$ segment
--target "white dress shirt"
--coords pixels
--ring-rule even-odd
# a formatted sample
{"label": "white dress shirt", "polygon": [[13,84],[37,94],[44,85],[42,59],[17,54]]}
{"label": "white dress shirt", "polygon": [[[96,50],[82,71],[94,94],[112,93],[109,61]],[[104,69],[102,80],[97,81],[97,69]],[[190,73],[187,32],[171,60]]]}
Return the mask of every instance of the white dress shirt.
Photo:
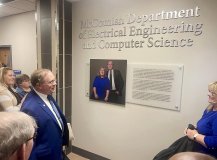
{"label": "white dress shirt", "polygon": [[37,92],[33,87],[34,90],[44,102],[48,107],[53,114],[59,125],[62,131],[62,127],[61,123],[58,118],[51,105],[48,99],[47,100],[47,95],[43,94],[39,92]]}
{"label": "white dress shirt", "polygon": [[111,90],[116,90],[114,79],[114,70],[112,69],[113,70],[109,70],[108,76],[109,74],[109,80],[111,80],[110,78],[112,73],[112,82]]}

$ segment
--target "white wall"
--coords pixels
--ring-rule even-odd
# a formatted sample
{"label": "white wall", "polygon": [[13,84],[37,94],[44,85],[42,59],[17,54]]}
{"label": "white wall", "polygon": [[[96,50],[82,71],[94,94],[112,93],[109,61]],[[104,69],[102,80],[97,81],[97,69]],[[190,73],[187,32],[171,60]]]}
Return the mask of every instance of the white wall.
{"label": "white wall", "polygon": [[[83,2],[78,2],[73,4],[73,54],[73,69],[72,122],[75,139],[73,145],[108,158],[114,160],[150,160],[161,150],[168,146],[175,140],[183,135],[183,131],[187,124],[191,123],[195,124],[200,117],[207,104],[207,84],[213,81],[217,80],[216,64],[217,56],[216,52],[217,50],[216,40],[217,34],[216,29],[217,23],[216,18],[217,12],[216,8],[217,4],[217,0],[210,0],[206,1],[200,0],[187,0],[179,1],[167,0],[163,1],[159,0],[144,0],[122,1],[112,1],[91,0]],[[125,108],[115,105],[89,101],[89,97],[85,97],[85,88],[87,81],[85,78],[85,65],[92,59],[125,59],[130,63],[180,64],[184,64],[184,69],[183,84],[181,102],[181,110],[180,112],[126,103]],[[195,41],[192,47],[151,47],[125,49],[121,52],[116,49],[90,49],[88,50],[82,49],[82,41],[78,37],[81,30],[80,28],[81,20],[98,18],[104,19],[124,16],[130,13],[134,13],[139,15],[162,12],[162,10],[169,11],[194,8],[198,5],[200,16],[193,18],[184,18],[183,21],[190,24],[203,23],[203,33],[199,36],[194,36],[191,34],[184,34],[154,35],[153,38],[160,39],[162,36],[169,39],[191,38]],[[166,26],[181,23],[181,19],[164,21],[152,22],[153,25]],[[108,38],[107,41],[131,40],[131,36],[124,38]],[[141,40],[144,38],[132,37],[134,39]],[[139,23],[134,25],[139,27]],[[112,28],[119,28],[115,26]]]}
{"label": "white wall", "polygon": [[12,65],[13,69],[21,70],[23,74],[24,73],[30,75],[37,67],[36,43],[36,25],[35,16],[34,12],[29,12],[21,14],[20,14],[3,18],[0,19],[0,45],[11,45],[12,47]]}

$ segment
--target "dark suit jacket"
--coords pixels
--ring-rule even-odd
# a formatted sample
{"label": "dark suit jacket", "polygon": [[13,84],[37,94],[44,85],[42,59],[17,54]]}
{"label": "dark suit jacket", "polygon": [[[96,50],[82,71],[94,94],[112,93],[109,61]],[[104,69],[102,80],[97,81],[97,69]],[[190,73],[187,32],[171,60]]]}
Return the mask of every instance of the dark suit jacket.
{"label": "dark suit jacket", "polygon": [[54,116],[48,107],[44,102],[33,89],[26,97],[22,105],[21,110],[22,111],[30,115],[35,118],[36,121],[38,126],[37,133],[37,137],[34,143],[34,145],[29,160],[62,160],[62,145],[68,145],[68,140],[69,142],[67,123],[65,118],[57,103],[55,101],[52,96],[48,96],[53,102],[57,108],[62,119],[64,126],[64,132],[62,132],[62,131],[56,120]]}
{"label": "dark suit jacket", "polygon": [[[115,83],[116,91],[119,91],[119,94],[122,95],[122,91],[124,86],[124,82],[121,74],[119,70],[113,69],[114,73],[114,81]],[[108,76],[108,72],[107,70],[107,74]]]}

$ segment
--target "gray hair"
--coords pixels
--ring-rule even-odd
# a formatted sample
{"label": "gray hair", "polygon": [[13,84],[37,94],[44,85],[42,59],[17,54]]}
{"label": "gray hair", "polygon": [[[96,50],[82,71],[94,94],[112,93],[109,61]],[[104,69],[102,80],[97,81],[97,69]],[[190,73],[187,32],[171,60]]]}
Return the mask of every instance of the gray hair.
{"label": "gray hair", "polygon": [[197,152],[181,152],[179,153],[178,153],[174,155],[170,158],[168,159],[171,160],[185,160],[183,159],[188,160],[215,160],[217,159],[209,155]]}
{"label": "gray hair", "polygon": [[37,84],[40,84],[44,82],[44,77],[45,77],[47,73],[51,72],[51,70],[47,69],[40,69],[36,70],[32,73],[31,78],[31,83],[34,88]]}
{"label": "gray hair", "polygon": [[22,112],[0,112],[0,159],[3,160],[7,160],[13,153],[15,151],[23,144],[27,142],[27,140],[31,138],[34,133],[36,128],[37,128],[37,125],[34,119],[28,115]]}

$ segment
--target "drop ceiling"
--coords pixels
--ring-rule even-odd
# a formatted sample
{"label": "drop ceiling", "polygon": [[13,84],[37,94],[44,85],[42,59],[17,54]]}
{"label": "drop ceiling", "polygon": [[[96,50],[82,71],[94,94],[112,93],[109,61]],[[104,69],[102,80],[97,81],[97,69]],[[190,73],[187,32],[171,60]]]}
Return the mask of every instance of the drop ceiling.
{"label": "drop ceiling", "polygon": [[0,18],[8,16],[22,13],[26,12],[33,11],[35,10],[36,0],[0,0],[0,4],[2,1],[3,5],[0,5]]}
{"label": "drop ceiling", "polygon": [[[9,16],[22,13],[31,11],[35,11],[36,7],[36,1],[38,0],[0,0],[0,3],[3,3],[3,5],[0,5],[0,18]],[[78,0],[65,0],[70,2],[72,3],[73,2],[80,1]]]}

